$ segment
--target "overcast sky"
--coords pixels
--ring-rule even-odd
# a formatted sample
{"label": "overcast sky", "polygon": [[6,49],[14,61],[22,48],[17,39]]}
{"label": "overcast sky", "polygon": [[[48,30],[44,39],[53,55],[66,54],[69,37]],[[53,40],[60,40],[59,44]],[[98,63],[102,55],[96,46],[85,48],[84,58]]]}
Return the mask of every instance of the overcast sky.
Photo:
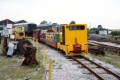
{"label": "overcast sky", "polygon": [[0,0],[0,20],[6,19],[10,19],[14,21],[17,21],[22,19],[26,20],[30,22],[34,22],[38,24],[42,21],[45,20],[49,22],[56,22],[62,24],[66,23],[70,23],[72,21],[76,21],[76,23],[87,23],[89,27],[98,27],[96,26],[100,24],[105,28],[114,29],[120,29],[120,0]]}

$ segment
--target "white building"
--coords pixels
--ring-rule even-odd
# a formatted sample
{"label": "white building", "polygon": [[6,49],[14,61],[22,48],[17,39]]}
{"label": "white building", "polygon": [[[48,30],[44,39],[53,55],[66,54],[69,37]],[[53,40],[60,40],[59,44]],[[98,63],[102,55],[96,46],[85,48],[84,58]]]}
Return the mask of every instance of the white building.
{"label": "white building", "polygon": [[105,29],[99,29],[99,34],[102,35],[107,35],[111,34],[111,30]]}

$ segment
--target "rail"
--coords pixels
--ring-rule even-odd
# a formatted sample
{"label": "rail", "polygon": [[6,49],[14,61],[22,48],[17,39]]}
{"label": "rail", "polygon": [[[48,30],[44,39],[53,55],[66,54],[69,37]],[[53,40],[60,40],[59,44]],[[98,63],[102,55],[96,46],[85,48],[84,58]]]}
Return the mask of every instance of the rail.
{"label": "rail", "polygon": [[[120,76],[115,73],[114,73],[108,69],[100,65],[89,59],[85,57],[82,58],[85,59],[87,61],[88,61],[93,64],[100,68],[101,68],[109,74],[113,75],[113,76],[119,80],[120,80]],[[83,63],[83,61],[82,63],[79,59],[78,61],[75,57],[69,57],[71,58],[79,64],[81,64],[82,66],[88,70],[100,80],[106,80],[98,74],[90,68],[84,64]]]}

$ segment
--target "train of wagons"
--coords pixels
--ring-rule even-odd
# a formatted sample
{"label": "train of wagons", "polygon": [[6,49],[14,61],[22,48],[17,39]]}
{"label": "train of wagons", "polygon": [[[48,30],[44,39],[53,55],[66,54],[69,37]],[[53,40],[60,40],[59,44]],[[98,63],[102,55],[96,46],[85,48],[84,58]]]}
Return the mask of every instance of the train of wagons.
{"label": "train of wagons", "polygon": [[[24,28],[23,31],[25,31],[24,36],[26,36],[26,34],[32,34],[34,40],[38,39],[39,42],[42,42],[57,49],[58,50],[60,50],[64,52],[66,56],[84,56],[88,54],[88,48],[87,33],[87,24],[62,24],[55,26],[50,25],[49,27],[45,27],[45,25],[39,25],[36,27],[36,25],[31,23],[26,23],[28,24],[14,25],[14,28],[16,25],[18,29],[19,29],[17,33],[21,31],[19,30],[23,30],[21,29]],[[19,27],[22,26],[22,28]],[[32,31],[29,30],[33,29],[32,30]],[[32,27],[34,28],[29,28]],[[33,27],[34,25],[35,27]]]}

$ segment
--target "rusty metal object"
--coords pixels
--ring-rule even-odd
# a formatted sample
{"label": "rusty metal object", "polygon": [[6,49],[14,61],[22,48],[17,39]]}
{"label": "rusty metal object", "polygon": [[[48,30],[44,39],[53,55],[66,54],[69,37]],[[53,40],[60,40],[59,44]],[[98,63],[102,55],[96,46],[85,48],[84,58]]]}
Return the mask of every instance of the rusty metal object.
{"label": "rusty metal object", "polygon": [[119,54],[120,56],[120,48],[119,47],[106,45],[93,42],[88,44],[91,46],[96,46],[97,48],[96,49],[103,51],[111,51]]}
{"label": "rusty metal object", "polygon": [[25,47],[26,49],[25,45],[29,46],[27,45],[31,46],[30,45],[32,46],[32,44],[29,40],[23,39],[19,40],[19,41],[17,45],[17,49],[18,53],[22,55],[25,54]]}
{"label": "rusty metal object", "polygon": [[89,52],[97,55],[100,54],[105,55],[105,54],[104,50],[98,49],[89,48]]}
{"label": "rusty metal object", "polygon": [[19,32],[19,36],[23,36],[25,34],[23,32]]}
{"label": "rusty metal object", "polygon": [[33,47],[32,43],[28,40],[24,39],[23,39],[19,41],[17,47],[18,53],[22,55],[24,55],[25,58],[23,62],[22,63],[23,66],[25,66],[38,65],[39,64],[38,61],[37,62],[35,55],[36,57],[36,47]]}
{"label": "rusty metal object", "polygon": [[112,36],[112,40],[116,41],[120,40],[120,36]]}
{"label": "rusty metal object", "polygon": [[25,58],[22,64],[24,66],[38,65],[39,64],[35,57],[36,53],[36,48],[28,45],[29,46],[25,45],[24,48],[25,46],[24,50],[25,48],[25,52],[24,56]]}

